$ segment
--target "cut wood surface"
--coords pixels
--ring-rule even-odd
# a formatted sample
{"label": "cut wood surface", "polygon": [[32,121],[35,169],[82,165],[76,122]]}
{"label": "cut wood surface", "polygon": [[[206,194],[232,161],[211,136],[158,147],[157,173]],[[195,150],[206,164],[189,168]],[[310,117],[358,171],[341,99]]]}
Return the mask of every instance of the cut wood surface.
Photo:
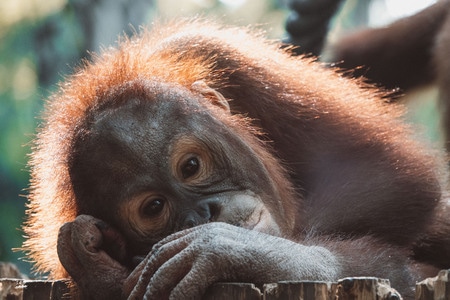
{"label": "cut wood surface", "polygon": [[[316,282],[312,281],[296,282],[283,282],[266,284],[260,287],[249,283],[217,283],[210,287],[203,300],[227,300],[231,299],[242,300],[284,300],[295,299],[318,300],[385,300],[396,300],[402,298],[390,284],[389,280],[370,277],[341,278],[338,282]],[[70,299],[69,292],[70,281],[64,280],[53,281],[0,278],[0,300],[55,300]],[[416,300],[450,300],[450,293],[449,270],[443,270],[435,277],[424,280],[416,284]]]}

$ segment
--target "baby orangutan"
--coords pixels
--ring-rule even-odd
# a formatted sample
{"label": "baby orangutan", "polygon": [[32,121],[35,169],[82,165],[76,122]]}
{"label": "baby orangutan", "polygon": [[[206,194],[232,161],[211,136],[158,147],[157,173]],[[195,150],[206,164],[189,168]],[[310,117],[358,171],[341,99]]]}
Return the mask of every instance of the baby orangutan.
{"label": "baby orangutan", "polygon": [[106,51],[67,80],[49,102],[31,161],[32,173],[29,219],[25,227],[28,238],[25,248],[40,271],[49,271],[53,278],[73,277],[83,298],[120,298],[179,299],[200,298],[211,284],[221,281],[265,283],[287,280],[334,280],[348,276],[372,276],[388,278],[404,297],[412,297],[415,281],[436,274],[438,269],[450,267],[450,221],[445,195],[447,178],[441,155],[414,140],[410,128],[401,121],[401,107],[383,102],[381,92],[319,65],[310,59],[295,57],[254,33],[239,28],[223,28],[200,20],[166,25],[121,43],[118,49]]}

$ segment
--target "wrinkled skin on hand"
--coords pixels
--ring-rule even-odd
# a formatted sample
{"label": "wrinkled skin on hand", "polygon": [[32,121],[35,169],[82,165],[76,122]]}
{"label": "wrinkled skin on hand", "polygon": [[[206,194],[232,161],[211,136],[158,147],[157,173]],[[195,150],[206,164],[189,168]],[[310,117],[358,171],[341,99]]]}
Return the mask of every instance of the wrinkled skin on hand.
{"label": "wrinkled skin on hand", "polygon": [[[211,284],[222,281],[235,281],[261,283],[290,279],[316,279],[330,280],[336,277],[336,271],[329,267],[336,264],[334,257],[326,249],[314,246],[308,247],[281,238],[219,222],[205,224],[172,234],[155,245],[150,253],[131,273],[129,269],[110,256],[102,248],[102,243],[114,241],[120,249],[123,245],[119,234],[115,233],[103,222],[89,216],[81,215],[75,221],[62,226],[60,233],[59,253],[61,261],[82,290],[99,291],[99,294],[88,295],[92,299],[106,299],[122,297],[132,299],[183,299],[200,298]],[[116,255],[119,260],[124,253],[123,248]],[[291,257],[294,250],[298,259]],[[95,287],[90,287],[89,283],[95,283]],[[72,239],[72,247],[67,247]],[[72,260],[76,257],[77,261]]]}
{"label": "wrinkled skin on hand", "polygon": [[[130,296],[131,299],[139,299],[143,297],[147,299],[189,299],[201,297],[209,286],[216,282],[229,281],[264,283],[289,279],[316,279],[330,280],[335,277],[336,270],[329,268],[336,261],[330,252],[323,248],[314,246],[310,247],[303,246],[287,240],[223,223],[210,223],[176,233],[168,237],[153,247],[152,251],[136,270],[142,271],[137,284]],[[300,259],[291,259],[293,251]]]}

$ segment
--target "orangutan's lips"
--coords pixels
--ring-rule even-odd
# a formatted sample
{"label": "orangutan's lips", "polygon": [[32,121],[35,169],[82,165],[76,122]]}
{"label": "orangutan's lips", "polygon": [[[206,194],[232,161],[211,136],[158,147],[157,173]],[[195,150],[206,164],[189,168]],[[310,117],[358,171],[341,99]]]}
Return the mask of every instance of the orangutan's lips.
{"label": "orangutan's lips", "polygon": [[242,227],[251,230],[255,230],[260,231],[255,228],[260,227],[259,224],[261,222],[264,211],[262,208],[259,213],[260,214],[252,214],[252,215],[249,220],[248,220],[240,226]]}
{"label": "orangutan's lips", "polygon": [[245,228],[268,234],[275,236],[281,236],[281,232],[279,227],[272,217],[270,213],[265,209],[261,209],[260,214],[259,214],[256,222],[253,222],[248,225],[243,227]]}

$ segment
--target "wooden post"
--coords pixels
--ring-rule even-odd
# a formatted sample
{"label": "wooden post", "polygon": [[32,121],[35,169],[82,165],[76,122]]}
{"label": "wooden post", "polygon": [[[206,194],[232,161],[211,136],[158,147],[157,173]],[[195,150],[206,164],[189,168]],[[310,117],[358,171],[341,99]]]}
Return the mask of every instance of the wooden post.
{"label": "wooden post", "polygon": [[337,296],[339,300],[385,300],[397,300],[401,299],[400,294],[392,288],[391,288],[389,280],[385,279],[381,279],[372,277],[356,277],[354,278],[345,278],[338,281]]}
{"label": "wooden post", "polygon": [[231,299],[240,300],[261,300],[261,294],[260,289],[256,288],[254,284],[246,283],[217,283],[212,286],[208,289],[206,295],[202,298],[205,300],[227,300]]}
{"label": "wooden post", "polygon": [[24,281],[23,294],[23,300],[46,299],[51,299],[51,295],[53,282],[51,281],[44,281],[38,280],[40,281]]}
{"label": "wooden post", "polygon": [[68,282],[60,280],[61,281],[28,280],[17,279],[0,279],[0,299],[13,300],[65,300],[70,299],[69,292]]}
{"label": "wooden post", "polygon": [[416,284],[416,288],[415,299],[418,300],[450,300],[450,284],[449,277],[450,269],[448,270],[443,270],[439,272],[437,276],[432,278],[428,278]]}
{"label": "wooden post", "polygon": [[23,280],[17,279],[0,279],[0,299],[15,300],[20,300],[22,299],[23,289]]}
{"label": "wooden post", "polygon": [[305,282],[283,282],[268,284],[264,284],[264,300],[270,300],[293,299],[305,299],[326,300],[330,300],[330,289],[331,283],[321,282],[303,281]]}
{"label": "wooden post", "polygon": [[[396,300],[402,298],[390,285],[389,280],[369,277],[357,277],[355,278],[343,278],[336,283],[326,282],[283,282],[266,284],[260,289],[253,284],[247,283],[217,283],[210,287],[203,299],[208,300],[226,300],[230,299],[241,300],[329,300]],[[14,279],[0,279],[0,300],[69,300],[70,282],[62,280],[53,281]],[[436,277],[427,279],[417,284],[415,300],[450,300],[450,270],[443,270]]]}

